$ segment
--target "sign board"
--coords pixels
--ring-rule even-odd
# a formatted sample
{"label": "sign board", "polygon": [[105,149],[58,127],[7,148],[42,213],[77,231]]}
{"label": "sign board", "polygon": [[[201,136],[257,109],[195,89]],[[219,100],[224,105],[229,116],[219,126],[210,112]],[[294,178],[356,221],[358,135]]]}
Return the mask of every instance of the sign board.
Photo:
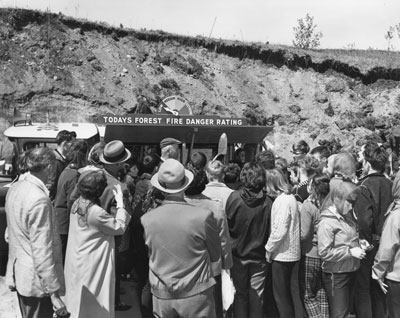
{"label": "sign board", "polygon": [[173,95],[166,98],[162,100],[158,108],[157,113],[162,114],[184,115],[192,115],[193,113],[191,107],[188,102],[187,100],[180,96]]}

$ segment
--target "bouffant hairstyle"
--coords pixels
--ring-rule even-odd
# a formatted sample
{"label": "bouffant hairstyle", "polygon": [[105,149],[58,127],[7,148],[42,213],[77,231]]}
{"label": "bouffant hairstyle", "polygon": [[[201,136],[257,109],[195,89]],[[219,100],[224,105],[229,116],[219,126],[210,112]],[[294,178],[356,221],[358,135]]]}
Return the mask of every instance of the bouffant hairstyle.
{"label": "bouffant hairstyle", "polygon": [[308,177],[309,177],[315,174],[316,172],[321,171],[321,169],[319,161],[315,158],[309,155],[306,155],[297,161],[297,164],[298,168],[303,169],[306,173]]}
{"label": "bouffant hairstyle", "polygon": [[197,195],[202,193],[205,189],[206,185],[208,181],[205,170],[201,169],[188,165],[187,164],[186,169],[192,172],[194,176],[193,180],[185,191],[186,196],[187,195]]}
{"label": "bouffant hairstyle", "polygon": [[223,180],[224,174],[225,165],[220,161],[218,160],[212,160],[207,164],[206,171],[209,178],[215,180],[219,180],[219,181]]}
{"label": "bouffant hairstyle", "polygon": [[199,169],[203,169],[205,168],[207,163],[207,159],[206,155],[202,152],[194,152],[190,157],[190,159],[187,165],[187,166],[191,166]]}
{"label": "bouffant hairstyle", "polygon": [[145,173],[149,174],[153,174],[155,170],[159,163],[159,159],[156,155],[152,154],[145,155],[142,161],[139,165],[139,175],[141,175]]}
{"label": "bouffant hairstyle", "polygon": [[104,141],[101,141],[92,146],[88,154],[88,162],[92,165],[96,166],[97,167],[102,167],[103,165],[99,158],[101,153],[102,153],[106,144]]}
{"label": "bouffant hairstyle", "polygon": [[330,182],[330,177],[327,173],[318,172],[312,177],[310,185],[311,189],[311,199],[313,200],[317,207],[320,207],[325,198],[328,194],[330,190],[329,184]]}
{"label": "bouffant hairstyle", "polygon": [[350,180],[354,178],[356,170],[356,164],[353,155],[348,152],[341,152],[337,154],[336,154],[334,159],[333,162],[332,171],[334,176],[338,176],[344,179],[348,179]]}
{"label": "bouffant hairstyle", "polygon": [[70,146],[66,155],[66,159],[69,163],[71,165],[76,169],[82,168],[86,165],[86,161],[87,145],[86,141],[80,140],[73,140]]}
{"label": "bouffant hairstyle", "polygon": [[256,158],[256,162],[261,165],[264,169],[271,169],[275,168],[276,162],[275,158],[275,154],[270,150],[266,150],[257,154]]}
{"label": "bouffant hairstyle", "polygon": [[231,162],[232,163],[228,163],[224,170],[225,175],[224,180],[225,183],[234,183],[238,181],[240,175],[241,169],[239,165],[237,163]]}
{"label": "bouffant hairstyle", "polygon": [[102,170],[95,170],[82,174],[78,182],[77,187],[78,193],[85,199],[89,200],[93,202],[98,202],[99,198],[102,194],[107,185],[107,180],[105,174]]}
{"label": "bouffant hairstyle", "polygon": [[250,162],[245,164],[240,174],[240,180],[244,187],[256,192],[260,191],[264,188],[266,181],[265,169],[262,166],[255,162]]}
{"label": "bouffant hairstyle", "polygon": [[369,141],[364,145],[364,149],[363,154],[366,161],[369,162],[372,168],[373,169],[382,173],[385,171],[385,167],[388,160],[388,155],[384,148],[380,146],[375,142],[371,141]]}
{"label": "bouffant hairstyle", "polygon": [[357,195],[357,187],[354,183],[347,181],[341,181],[340,186],[336,186],[331,188],[322,205],[321,210],[327,209],[331,206],[335,206],[338,212],[342,215],[344,212],[343,208],[345,201],[347,201],[352,204],[353,204],[356,199]]}
{"label": "bouffant hairstyle", "polygon": [[40,172],[46,169],[53,164],[56,158],[54,152],[50,148],[46,147],[36,147],[38,148],[33,148],[26,152],[21,160],[23,163],[25,170],[31,172]]}
{"label": "bouffant hairstyle", "polygon": [[266,174],[266,183],[265,185],[267,194],[271,197],[276,197],[280,194],[282,193],[289,194],[290,192],[290,187],[286,179],[281,172],[277,169],[276,169],[265,170]]}
{"label": "bouffant hairstyle", "polygon": [[294,155],[303,155],[307,154],[310,150],[310,148],[306,141],[302,140],[300,140],[292,145],[292,151]]}

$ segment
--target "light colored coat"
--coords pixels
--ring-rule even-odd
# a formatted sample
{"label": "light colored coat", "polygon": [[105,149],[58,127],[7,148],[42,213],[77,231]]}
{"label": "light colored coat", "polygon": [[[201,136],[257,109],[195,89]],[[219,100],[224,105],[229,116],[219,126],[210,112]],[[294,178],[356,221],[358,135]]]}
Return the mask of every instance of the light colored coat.
{"label": "light colored coat", "polygon": [[27,172],[22,179],[11,186],[6,197],[6,208],[10,251],[7,268],[7,285],[15,286],[19,294],[28,297],[44,297],[53,292],[58,291],[62,295],[65,289],[62,263],[61,244],[55,220],[55,216],[45,183]]}

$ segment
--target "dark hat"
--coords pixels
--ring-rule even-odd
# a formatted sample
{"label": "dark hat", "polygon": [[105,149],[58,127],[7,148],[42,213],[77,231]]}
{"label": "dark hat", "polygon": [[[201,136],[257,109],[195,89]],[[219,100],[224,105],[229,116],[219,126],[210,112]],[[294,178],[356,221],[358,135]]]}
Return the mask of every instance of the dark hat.
{"label": "dark hat", "polygon": [[186,189],[190,184],[193,180],[194,174],[186,169],[184,167],[180,162],[174,159],[166,159],[161,165],[157,173],[152,176],[151,180],[151,184],[156,188],[166,193],[177,193],[182,191]]}
{"label": "dark hat", "polygon": [[129,159],[131,156],[131,154],[129,150],[125,148],[124,144],[119,140],[115,140],[106,144],[104,148],[103,153],[100,154],[99,158],[102,163],[109,164],[115,164],[122,163]]}
{"label": "dark hat", "polygon": [[160,147],[161,149],[167,146],[172,145],[177,145],[182,144],[182,142],[176,139],[168,137],[169,138],[164,138],[160,143]]}

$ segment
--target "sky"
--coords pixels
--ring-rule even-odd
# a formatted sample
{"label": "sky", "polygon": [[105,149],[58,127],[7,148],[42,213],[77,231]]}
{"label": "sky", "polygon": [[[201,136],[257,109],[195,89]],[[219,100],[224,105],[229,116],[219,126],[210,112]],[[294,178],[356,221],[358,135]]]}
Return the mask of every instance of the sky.
{"label": "sky", "polygon": [[[56,13],[61,12],[65,15],[92,21],[105,22],[118,28],[121,24],[126,28],[154,30],[161,30],[173,33],[192,36],[210,36],[214,38],[231,39],[242,41],[276,44],[291,45],[294,37],[293,27],[297,26],[297,20],[305,17],[307,13],[314,17],[314,22],[317,26],[316,30],[323,33],[320,48],[388,49],[388,42],[384,37],[389,28],[400,23],[400,0],[394,0],[139,0],[0,0],[0,7],[15,7],[31,9],[48,10]],[[392,50],[400,50],[400,39],[396,33],[390,44]]]}

